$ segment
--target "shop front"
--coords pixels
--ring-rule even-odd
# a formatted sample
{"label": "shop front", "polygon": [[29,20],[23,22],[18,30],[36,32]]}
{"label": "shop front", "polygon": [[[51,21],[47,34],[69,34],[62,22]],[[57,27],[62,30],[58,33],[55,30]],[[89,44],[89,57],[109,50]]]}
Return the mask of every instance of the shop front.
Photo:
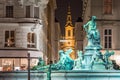
{"label": "shop front", "polygon": [[0,51],[0,71],[16,71],[20,70],[23,71],[28,69],[28,55],[26,54],[30,53],[30,66],[31,68],[36,65],[37,65],[38,61],[39,56],[40,57],[44,58],[42,57],[42,53],[41,52],[33,51],[18,51],[12,50],[10,51]]}

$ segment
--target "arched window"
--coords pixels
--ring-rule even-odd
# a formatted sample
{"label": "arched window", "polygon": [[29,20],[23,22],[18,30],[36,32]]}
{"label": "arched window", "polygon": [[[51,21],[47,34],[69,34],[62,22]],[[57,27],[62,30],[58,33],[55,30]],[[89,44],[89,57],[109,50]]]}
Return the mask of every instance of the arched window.
{"label": "arched window", "polygon": [[15,47],[15,31],[11,31],[7,30],[6,32],[5,30],[5,47]]}
{"label": "arched window", "polygon": [[27,47],[30,48],[35,48],[35,33],[28,33],[27,36]]}

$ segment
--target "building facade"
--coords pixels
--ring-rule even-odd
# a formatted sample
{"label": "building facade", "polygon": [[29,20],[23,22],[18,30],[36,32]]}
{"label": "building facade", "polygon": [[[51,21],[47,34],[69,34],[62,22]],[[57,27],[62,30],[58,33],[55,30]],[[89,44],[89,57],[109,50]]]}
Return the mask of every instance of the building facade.
{"label": "building facade", "polygon": [[47,41],[46,39],[47,45],[48,46],[44,49],[47,49],[45,61],[48,63],[46,64],[49,64],[51,60],[53,63],[56,61],[56,57],[55,56],[57,53],[56,54],[57,50],[56,49],[57,45],[55,44],[57,44],[55,40],[57,39],[55,39],[56,37],[55,31],[56,29],[55,23],[56,25],[55,20],[55,9],[57,8],[56,1],[57,0],[49,0],[49,2],[45,11],[46,12],[47,20],[46,35],[47,39],[46,37]]}
{"label": "building facade", "polygon": [[60,42],[59,42],[61,37],[61,33],[60,24],[58,20],[56,18],[55,21],[55,47],[56,45],[55,49],[54,60],[54,62],[57,62],[59,59],[59,54],[60,46]]}
{"label": "building facade", "polygon": [[[89,19],[89,17],[94,15],[95,16],[97,17],[97,26],[100,32],[101,40],[102,50],[101,50],[104,54],[105,50],[114,50],[115,54],[110,58],[116,61],[116,63],[120,65],[120,45],[119,43],[120,37],[119,33],[120,27],[119,28],[120,22],[120,18],[119,13],[120,13],[119,9],[120,5],[118,4],[120,1],[118,0],[83,0],[83,23],[86,23]],[[88,42],[86,41],[88,40],[84,39],[84,43]],[[85,43],[84,46],[86,45]]]}
{"label": "building facade", "polygon": [[[30,55],[31,61],[31,67],[35,65],[37,65],[38,59],[40,57],[44,59],[45,60],[49,57],[47,54],[48,47],[48,43],[47,41],[49,40],[47,32],[48,29],[49,31],[49,25],[51,25],[55,23],[53,22],[49,23],[49,22],[53,17],[54,19],[54,15],[52,15],[53,16],[49,18],[48,14],[50,13],[52,14],[52,11],[47,13],[50,9],[48,8],[50,7],[52,8],[53,4],[57,4],[55,2],[55,0],[44,0],[35,2],[37,1],[35,0],[1,0],[0,3],[0,33],[1,31],[0,38],[0,70],[7,71],[9,71],[17,69],[26,70],[27,68],[28,62],[27,58],[28,56],[28,52]],[[48,5],[47,4],[52,4],[48,7]],[[52,43],[49,44],[52,45]]]}
{"label": "building facade", "polygon": [[83,21],[81,17],[78,17],[77,21],[75,23],[75,49],[76,51],[79,50],[83,51],[83,37],[84,39],[83,34]]}

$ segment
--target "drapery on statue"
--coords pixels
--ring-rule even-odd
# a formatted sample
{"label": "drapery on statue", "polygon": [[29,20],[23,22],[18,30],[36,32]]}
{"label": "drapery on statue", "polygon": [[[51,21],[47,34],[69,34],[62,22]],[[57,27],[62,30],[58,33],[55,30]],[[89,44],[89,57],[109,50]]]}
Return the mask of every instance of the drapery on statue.
{"label": "drapery on statue", "polygon": [[87,34],[88,42],[88,46],[99,45],[100,45],[100,35],[98,29],[97,31],[96,22],[96,16],[92,16],[90,21],[89,21],[84,25],[83,26]]}

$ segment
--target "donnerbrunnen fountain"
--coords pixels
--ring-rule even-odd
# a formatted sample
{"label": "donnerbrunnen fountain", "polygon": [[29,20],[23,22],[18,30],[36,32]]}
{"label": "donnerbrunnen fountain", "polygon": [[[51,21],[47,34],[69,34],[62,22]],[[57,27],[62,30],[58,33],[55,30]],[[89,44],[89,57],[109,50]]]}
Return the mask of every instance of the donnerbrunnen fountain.
{"label": "donnerbrunnen fountain", "polygon": [[[67,51],[60,50],[59,53],[60,58],[58,62],[54,64],[46,65],[48,66],[44,66],[43,67],[44,63],[40,58],[38,66],[36,66],[32,69],[35,70],[47,70],[47,79],[49,80],[53,79],[51,80],[96,80],[96,78],[95,77],[91,77],[91,79],[87,76],[93,75],[91,76],[95,76],[97,75],[98,80],[100,79],[101,80],[108,80],[111,78],[107,74],[115,72],[114,71],[112,61],[108,58],[115,53],[114,52],[114,51],[105,50],[107,51],[104,54],[101,52],[100,51],[102,48],[100,44],[100,34],[98,28],[97,30],[96,21],[96,16],[92,16],[90,20],[85,24],[83,26],[84,30],[85,30],[88,41],[87,45],[84,49],[84,51],[77,51],[78,58],[74,60],[68,55],[73,51],[72,49],[68,49]],[[105,79],[100,78],[104,75],[107,75],[106,77],[104,76],[103,78]],[[61,78],[60,75],[63,75]],[[109,71],[113,71],[113,72],[109,72]],[[53,74],[52,76],[51,78],[51,74]],[[79,78],[78,76],[79,73]],[[72,76],[74,77],[71,77]]]}
{"label": "donnerbrunnen fountain", "polygon": [[[78,58],[74,60],[68,55],[72,52],[72,49],[68,49],[67,51],[60,50],[59,53],[60,59],[57,63],[53,64],[51,64],[51,70],[102,70],[113,69],[112,61],[109,58],[110,56],[114,54],[114,52],[113,51],[109,52],[107,49],[106,52],[105,51],[104,56],[100,51],[102,48],[100,44],[100,34],[98,29],[97,28],[96,23],[95,19],[96,21],[96,16],[92,16],[90,21],[89,21],[84,25],[83,26],[85,30],[87,35],[88,43],[84,50],[84,52],[80,51],[77,52]],[[43,62],[40,58],[38,66],[34,67],[34,69],[41,70],[47,69],[46,68],[50,65],[46,66],[43,66]]]}
{"label": "donnerbrunnen fountain", "polygon": [[[66,50],[68,51],[60,50],[59,53],[60,58],[59,61],[57,63],[48,65],[45,65],[43,60],[40,57],[39,60],[38,65],[33,67],[30,71],[30,79],[33,80],[119,80],[120,78],[120,71],[113,68],[113,64],[109,57],[114,54],[114,51],[105,50],[107,51],[104,53],[103,53],[100,51],[102,48],[100,44],[100,34],[98,28],[97,30],[96,21],[96,16],[92,16],[90,20],[84,25],[83,26],[84,30],[85,30],[88,41],[87,45],[84,49],[84,51],[77,51],[78,58],[74,60],[68,55],[74,50],[70,49]],[[15,71],[13,72],[4,72],[1,74],[0,75],[0,80],[26,80],[28,79],[27,75],[28,71]]]}

